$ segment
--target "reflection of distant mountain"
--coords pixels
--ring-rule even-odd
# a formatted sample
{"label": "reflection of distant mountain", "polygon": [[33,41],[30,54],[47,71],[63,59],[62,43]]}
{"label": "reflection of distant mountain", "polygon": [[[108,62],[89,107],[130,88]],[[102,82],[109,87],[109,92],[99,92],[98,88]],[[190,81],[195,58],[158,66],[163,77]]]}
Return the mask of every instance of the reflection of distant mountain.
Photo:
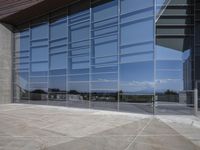
{"label": "reflection of distant mountain", "polygon": [[53,88],[51,89],[50,87],[49,92],[56,92],[61,93],[59,92],[66,93],[66,91],[65,90],[61,90],[57,88]]}
{"label": "reflection of distant mountain", "polygon": [[70,89],[69,94],[79,94],[81,93],[75,90],[71,90]]}
{"label": "reflection of distant mountain", "polygon": [[39,89],[34,89],[36,90],[31,91],[31,93],[43,94],[47,94],[48,93],[43,90]]}

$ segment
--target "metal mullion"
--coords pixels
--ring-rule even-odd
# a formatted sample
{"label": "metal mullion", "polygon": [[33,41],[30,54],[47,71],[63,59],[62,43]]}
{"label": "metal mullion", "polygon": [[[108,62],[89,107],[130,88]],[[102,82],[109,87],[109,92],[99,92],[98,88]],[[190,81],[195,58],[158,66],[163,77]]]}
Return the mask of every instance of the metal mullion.
{"label": "metal mullion", "polygon": [[69,21],[69,7],[67,7],[67,15],[68,13],[67,18],[67,22],[66,26],[67,32],[67,37],[68,35],[66,42],[67,42],[66,45],[67,43],[66,52],[66,105],[65,103],[66,107],[68,105],[69,97],[69,57],[70,51],[69,53],[70,39],[70,33],[69,28],[70,30]]}
{"label": "metal mullion", "polygon": [[48,68],[47,79],[47,105],[49,105],[49,85],[50,77],[49,76],[50,72],[49,74],[50,70],[50,19],[48,14],[48,20],[47,18],[48,22],[48,36],[47,41],[48,39],[48,46],[47,44],[48,50],[48,62],[47,60],[48,64]]}
{"label": "metal mullion", "polygon": [[117,28],[118,24],[119,23],[115,22],[113,23],[112,23],[104,25],[104,27],[96,27],[92,30],[90,30],[94,32],[97,31],[102,30],[114,27],[116,26]]}
{"label": "metal mullion", "polygon": [[120,58],[121,54],[120,52],[121,48],[120,50],[121,42],[120,43],[121,39],[121,30],[120,32],[121,26],[120,27],[121,19],[121,0],[118,0],[118,44],[117,48],[118,52],[118,77],[117,81],[118,79],[118,83],[117,87],[118,91],[117,95],[118,93],[117,104],[117,110],[120,111]]}
{"label": "metal mullion", "polygon": [[153,32],[154,30],[153,35],[154,39],[153,44],[153,50],[154,52],[153,57],[153,61],[154,67],[153,65],[154,75],[154,87],[152,100],[153,114],[154,116],[155,114],[156,108],[155,108],[156,106],[155,105],[156,101],[155,103],[156,97],[156,70],[157,72],[156,68],[157,70],[156,65],[156,36],[157,38],[156,34],[157,35],[156,33],[157,29],[156,31],[157,16],[157,10],[156,12],[157,8],[157,0],[154,0],[154,19],[153,23],[154,23],[153,27],[154,25],[153,29],[154,27]]}
{"label": "metal mullion", "polygon": [[196,78],[196,68],[195,70],[196,66],[196,49],[197,47],[195,46],[198,46],[196,42],[196,22],[197,24],[196,19],[196,12],[197,14],[196,7],[196,1],[198,0],[194,0],[194,9],[193,7],[194,11],[194,30],[193,28],[194,32],[193,30],[194,34],[193,32],[194,36],[194,39],[193,37],[194,42],[193,59],[194,60],[193,63],[193,67],[191,68],[195,68],[191,70],[193,70],[193,80],[192,78],[193,81],[193,85],[194,83],[193,88],[193,90],[198,89],[197,85],[194,85],[197,83]]}
{"label": "metal mullion", "polygon": [[32,37],[31,30],[31,25],[29,22],[29,67],[28,80],[28,84],[29,92],[28,96],[29,100],[28,102],[30,105],[31,101],[31,89],[30,91],[31,87],[30,85],[31,75],[31,52],[32,54],[31,49],[31,39],[32,41],[31,35]]}
{"label": "metal mullion", "polygon": [[118,16],[117,15],[115,16],[113,16],[109,18],[104,19],[97,21],[90,22],[93,24],[100,23],[107,21],[109,21],[111,19],[115,19],[116,18],[117,20]]}
{"label": "metal mullion", "polygon": [[92,101],[91,103],[92,96],[91,89],[91,84],[92,76],[91,78],[92,68],[92,62],[91,58],[92,60],[92,56],[91,54],[93,49],[92,46],[93,46],[92,43],[92,26],[93,28],[92,19],[92,7],[91,3],[92,3],[91,1],[93,0],[90,0],[90,4],[89,13],[90,17],[89,22],[90,20],[89,25],[90,25],[89,28],[90,32],[89,30],[89,108],[90,110],[92,106],[91,105]]}

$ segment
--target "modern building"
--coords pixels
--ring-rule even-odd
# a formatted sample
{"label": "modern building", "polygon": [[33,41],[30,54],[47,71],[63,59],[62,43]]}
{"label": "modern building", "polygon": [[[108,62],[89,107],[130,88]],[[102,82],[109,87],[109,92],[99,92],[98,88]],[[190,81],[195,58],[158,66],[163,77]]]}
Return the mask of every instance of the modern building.
{"label": "modern building", "polygon": [[2,24],[0,29],[0,99],[6,102],[24,103],[54,105],[88,108],[138,112],[155,112],[155,108],[165,111],[170,109],[185,111],[190,111],[193,106],[193,91],[195,87],[199,88],[200,74],[200,0],[58,0],[54,1],[50,0],[22,0],[16,1],[2,1],[0,7],[0,20]]}

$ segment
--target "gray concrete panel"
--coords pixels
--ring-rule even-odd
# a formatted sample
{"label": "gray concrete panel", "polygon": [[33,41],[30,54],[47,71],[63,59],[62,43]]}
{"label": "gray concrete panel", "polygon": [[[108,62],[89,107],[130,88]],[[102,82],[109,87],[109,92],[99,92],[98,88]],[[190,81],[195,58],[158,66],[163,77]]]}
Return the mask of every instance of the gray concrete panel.
{"label": "gray concrete panel", "polygon": [[12,58],[13,38],[13,33],[7,28],[4,25],[0,24],[0,104],[2,104],[11,103],[12,99],[12,85],[11,87],[12,79]]}

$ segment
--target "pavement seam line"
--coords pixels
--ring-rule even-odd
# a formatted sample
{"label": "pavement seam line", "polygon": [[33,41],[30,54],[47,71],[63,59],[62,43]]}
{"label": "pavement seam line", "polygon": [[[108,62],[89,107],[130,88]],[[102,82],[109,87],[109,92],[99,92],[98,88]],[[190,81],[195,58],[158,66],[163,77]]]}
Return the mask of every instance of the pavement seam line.
{"label": "pavement seam line", "polygon": [[137,134],[136,135],[132,142],[128,143],[130,144],[123,150],[128,150],[130,147],[136,140],[139,135],[141,135],[141,134],[146,128],[147,127],[148,127],[150,123],[151,123],[154,118],[151,118],[147,123],[141,130],[142,131],[137,132],[139,133]]}

